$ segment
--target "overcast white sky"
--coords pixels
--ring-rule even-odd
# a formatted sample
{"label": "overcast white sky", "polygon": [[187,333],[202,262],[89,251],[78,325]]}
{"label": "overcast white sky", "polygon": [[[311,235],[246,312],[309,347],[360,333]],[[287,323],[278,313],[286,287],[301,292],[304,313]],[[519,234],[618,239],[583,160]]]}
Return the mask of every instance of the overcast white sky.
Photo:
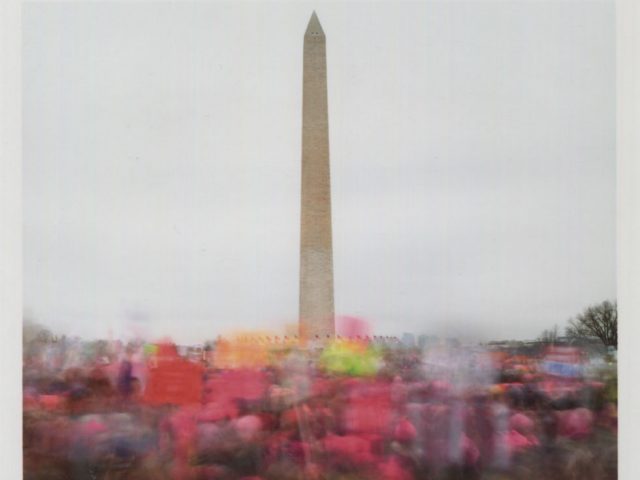
{"label": "overcast white sky", "polygon": [[366,317],[381,334],[409,332],[500,338],[532,338],[591,304],[615,296],[615,19],[613,2],[492,3],[362,4],[26,4],[23,12],[24,298],[28,314],[60,331],[90,337],[139,331],[151,337],[168,334],[181,342],[199,341],[231,328],[273,328],[296,321],[298,305],[298,256],[303,32],[315,7],[327,37],[336,313]]}

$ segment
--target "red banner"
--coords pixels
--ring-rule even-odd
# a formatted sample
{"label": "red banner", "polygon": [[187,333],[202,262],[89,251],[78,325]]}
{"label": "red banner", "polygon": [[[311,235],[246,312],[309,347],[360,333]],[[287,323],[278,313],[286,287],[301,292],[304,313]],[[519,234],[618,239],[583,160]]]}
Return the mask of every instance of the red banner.
{"label": "red banner", "polygon": [[144,402],[153,405],[171,404],[176,405],[199,404],[202,400],[202,380],[203,370],[201,366],[182,359],[165,360],[149,370],[148,382],[143,397]]}

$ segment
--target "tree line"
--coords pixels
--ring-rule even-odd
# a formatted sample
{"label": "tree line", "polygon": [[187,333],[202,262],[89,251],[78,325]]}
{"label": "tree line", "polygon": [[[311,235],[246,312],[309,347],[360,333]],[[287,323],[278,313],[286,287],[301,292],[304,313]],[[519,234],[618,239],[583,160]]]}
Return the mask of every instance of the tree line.
{"label": "tree line", "polygon": [[[617,348],[617,321],[618,317],[617,310],[617,302],[606,300],[601,303],[587,307],[573,318],[569,319],[568,324],[565,328],[565,336],[572,339],[598,338],[605,346]],[[552,329],[544,330],[538,338],[538,340],[544,343],[555,343],[559,337],[558,325]]]}

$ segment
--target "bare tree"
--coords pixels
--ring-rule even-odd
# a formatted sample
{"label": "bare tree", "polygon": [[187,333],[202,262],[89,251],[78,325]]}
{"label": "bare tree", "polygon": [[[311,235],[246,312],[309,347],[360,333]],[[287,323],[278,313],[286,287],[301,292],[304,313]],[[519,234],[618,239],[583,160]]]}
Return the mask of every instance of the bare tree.
{"label": "bare tree", "polygon": [[569,325],[566,329],[566,335],[573,338],[596,337],[600,339],[606,347],[611,346],[617,348],[617,302],[604,301],[600,304],[588,307],[580,314],[569,321]]}
{"label": "bare tree", "polygon": [[33,342],[37,341],[46,343],[50,341],[55,337],[49,329],[38,323],[30,318],[25,318],[23,321],[23,347]]}
{"label": "bare tree", "polygon": [[556,324],[552,329],[548,329],[543,331],[541,335],[538,337],[538,341],[545,344],[555,344],[557,341],[559,336],[558,333],[558,327]]}

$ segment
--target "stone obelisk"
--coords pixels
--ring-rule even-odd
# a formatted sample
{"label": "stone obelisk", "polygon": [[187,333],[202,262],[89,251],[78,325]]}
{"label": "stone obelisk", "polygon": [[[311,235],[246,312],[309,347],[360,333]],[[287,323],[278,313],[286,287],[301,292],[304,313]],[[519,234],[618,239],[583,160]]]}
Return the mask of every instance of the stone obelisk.
{"label": "stone obelisk", "polygon": [[315,11],[313,12],[304,36],[303,71],[303,94],[301,208],[300,290],[299,310],[300,322],[300,337],[303,343],[319,339],[323,341],[335,334],[334,313],[331,205],[328,120],[326,49],[325,36]]}

